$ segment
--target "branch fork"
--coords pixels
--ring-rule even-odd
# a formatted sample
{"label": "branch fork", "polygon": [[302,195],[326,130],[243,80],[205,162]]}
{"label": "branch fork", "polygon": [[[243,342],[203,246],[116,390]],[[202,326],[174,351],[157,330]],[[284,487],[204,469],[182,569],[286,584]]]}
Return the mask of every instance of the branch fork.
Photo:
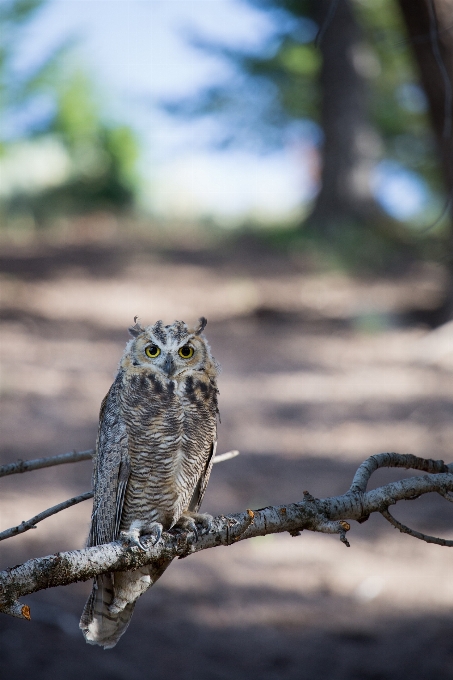
{"label": "branch fork", "polygon": [[[349,547],[346,535],[350,528],[350,521],[364,522],[372,512],[378,512],[397,529],[421,540],[443,546],[453,547],[453,541],[426,535],[404,526],[389,513],[388,508],[401,500],[410,500],[427,493],[437,493],[452,502],[453,482],[453,464],[394,453],[373,455],[359,466],[349,490],[341,496],[319,499],[306,492],[302,501],[288,505],[274,506],[234,514],[215,517],[209,530],[195,537],[192,532],[169,531],[163,533],[159,541],[143,550],[137,550],[120,541],[78,550],[73,550],[30,560],[21,565],[0,572],[0,611],[24,619],[30,619],[30,611],[27,605],[20,602],[20,598],[36,591],[80,581],[85,581],[103,573],[137,569],[148,564],[158,564],[177,557],[182,558],[198,551],[222,545],[228,546],[242,540],[274,533],[288,532],[293,536],[299,536],[301,531],[306,530],[339,535],[342,542]],[[400,467],[422,471],[429,474],[410,477],[367,492],[367,484],[374,471],[382,467]],[[20,533],[50,515],[92,496],[90,491],[50,509],[10,530],[11,536]],[[24,463],[15,472],[23,472]]]}

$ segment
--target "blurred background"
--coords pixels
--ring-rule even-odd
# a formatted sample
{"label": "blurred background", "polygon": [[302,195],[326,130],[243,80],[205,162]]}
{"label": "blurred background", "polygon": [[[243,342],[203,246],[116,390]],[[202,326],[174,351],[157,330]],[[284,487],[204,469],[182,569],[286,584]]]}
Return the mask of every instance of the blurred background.
{"label": "blurred background", "polygon": [[[453,398],[453,1],[442,0],[0,0],[0,103],[1,463],[93,447],[99,406],[111,383],[134,315],[144,324],[208,317],[206,334],[221,365],[219,452],[239,448],[242,456],[214,467],[203,510],[217,514],[300,500],[305,489],[320,498],[345,492],[359,463],[374,452],[395,451],[451,461]],[[271,536],[201,553],[173,564],[159,583],[139,601],[130,627],[116,648],[107,652],[85,645],[77,623],[91,584],[78,584],[29,596],[32,623],[0,616],[0,662],[6,678],[132,680],[144,677],[219,680],[453,680],[453,553],[397,533],[379,516],[351,528],[349,550],[336,537],[312,534]],[[90,488],[91,464],[86,462],[1,479],[0,530]],[[91,503],[83,503],[43,522],[36,530],[2,543],[1,568],[59,550],[83,547],[88,528]],[[395,516],[421,531],[452,538],[453,507],[440,498],[430,497],[397,506]],[[411,474],[379,471],[372,487]]]}

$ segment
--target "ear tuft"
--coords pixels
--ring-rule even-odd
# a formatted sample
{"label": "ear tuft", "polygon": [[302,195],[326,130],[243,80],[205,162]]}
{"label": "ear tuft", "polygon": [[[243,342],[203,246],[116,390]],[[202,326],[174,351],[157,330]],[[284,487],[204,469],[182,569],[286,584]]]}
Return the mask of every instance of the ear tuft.
{"label": "ear tuft", "polygon": [[197,335],[201,334],[206,326],[207,322],[207,320],[205,317],[201,317],[199,320],[199,325],[197,329],[195,331],[195,335]]}
{"label": "ear tuft", "polygon": [[144,330],[138,322],[137,323],[138,316],[134,316],[134,326],[129,327],[128,330],[131,336],[135,338],[136,337],[141,334]]}

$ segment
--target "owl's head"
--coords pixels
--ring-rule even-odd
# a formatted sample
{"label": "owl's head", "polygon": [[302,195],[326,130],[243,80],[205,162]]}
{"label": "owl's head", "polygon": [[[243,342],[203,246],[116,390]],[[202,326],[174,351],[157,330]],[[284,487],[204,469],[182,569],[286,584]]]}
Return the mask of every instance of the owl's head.
{"label": "owl's head", "polygon": [[121,364],[124,368],[131,366],[145,368],[167,380],[179,380],[189,373],[196,371],[206,372],[209,377],[215,378],[219,371],[219,366],[211,354],[210,347],[202,334],[207,322],[203,316],[194,328],[189,328],[184,322],[178,321],[166,326],[160,321],[144,328],[138,323],[128,329],[133,339],[127,344]]}

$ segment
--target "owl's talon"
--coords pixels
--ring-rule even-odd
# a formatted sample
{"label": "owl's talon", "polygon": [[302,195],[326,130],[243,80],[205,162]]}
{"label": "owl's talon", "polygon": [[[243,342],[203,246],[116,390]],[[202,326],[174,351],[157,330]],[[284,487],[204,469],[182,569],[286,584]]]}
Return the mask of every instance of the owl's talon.
{"label": "owl's talon", "polygon": [[[210,532],[213,526],[213,516],[203,513],[204,514],[186,511],[179,519],[175,526],[180,530],[193,533],[194,537],[191,542],[198,541],[198,538],[202,535]],[[201,531],[199,531],[199,527],[196,526],[201,524]]]}
{"label": "owl's talon", "polygon": [[147,533],[141,529],[135,528],[128,531],[122,531],[120,534],[120,538],[127,543],[129,547],[138,547],[140,550],[145,551],[149,548],[149,543],[153,546],[159,541],[162,535],[163,528],[161,524],[156,522],[147,527]]}
{"label": "owl's talon", "polygon": [[148,537],[151,538],[151,545],[154,546],[160,539],[162,535],[163,528],[162,524],[158,523],[154,523],[150,528],[149,534]]}
{"label": "owl's talon", "polygon": [[146,528],[146,532],[139,540],[141,546],[144,551],[150,548],[148,547],[153,547],[160,539],[162,535],[163,529],[162,524],[156,522]]}
{"label": "owl's talon", "polygon": [[189,512],[183,516],[190,518],[194,522],[195,522],[202,527],[201,535],[202,535],[210,532],[213,526],[213,522],[214,520],[213,516],[207,513],[201,513]]}
{"label": "owl's talon", "polygon": [[201,523],[203,528],[203,533],[207,534],[208,533],[212,530],[214,523],[214,518],[211,514],[206,513],[199,516],[203,519],[201,519]]}
{"label": "owl's talon", "polygon": [[179,519],[175,526],[176,530],[193,534],[193,538],[186,537],[189,542],[196,542],[199,536],[196,524],[194,520],[191,516],[184,514]]}
{"label": "owl's talon", "polygon": [[120,537],[127,545],[130,548],[136,547],[142,550],[146,550],[141,541],[141,539],[137,532],[128,532],[124,531],[120,533]]}

